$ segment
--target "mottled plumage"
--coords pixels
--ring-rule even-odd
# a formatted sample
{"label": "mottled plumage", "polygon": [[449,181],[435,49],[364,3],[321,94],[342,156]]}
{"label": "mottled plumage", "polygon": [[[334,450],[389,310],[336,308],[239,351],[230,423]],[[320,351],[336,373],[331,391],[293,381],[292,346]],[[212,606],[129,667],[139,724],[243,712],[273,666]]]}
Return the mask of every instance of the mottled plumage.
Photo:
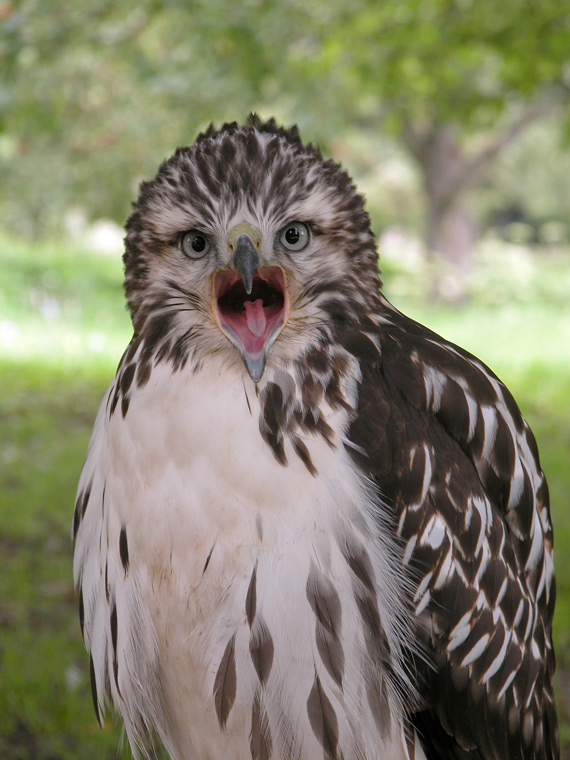
{"label": "mottled plumage", "polygon": [[73,524],[76,580],[97,718],[107,702],[121,713],[133,752],[148,753],[157,738],[175,760],[211,758],[386,760],[400,758],[486,760],[559,757],[552,679],[554,667],[551,626],[555,595],[548,493],[533,436],[507,389],[483,363],[398,312],[381,294],[374,240],[362,201],[347,174],[291,131],[254,119],[209,130],[163,164],[154,180],[143,183],[127,227],[124,284],[135,332],[99,411],[78,491]]}

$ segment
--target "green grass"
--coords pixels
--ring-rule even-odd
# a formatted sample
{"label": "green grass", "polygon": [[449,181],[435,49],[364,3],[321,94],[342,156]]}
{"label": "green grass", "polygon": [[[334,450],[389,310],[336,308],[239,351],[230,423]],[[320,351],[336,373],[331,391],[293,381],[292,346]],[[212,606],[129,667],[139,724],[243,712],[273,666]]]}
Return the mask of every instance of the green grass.
{"label": "green grass", "polygon": [[[130,322],[123,306],[120,260],[89,253],[73,246],[52,244],[31,245],[0,237],[0,757],[10,760],[62,760],[118,757],[120,730],[111,720],[101,732],[92,711],[87,660],[81,640],[71,577],[70,523],[77,482],[98,404],[130,335]],[[537,436],[543,465],[549,479],[555,525],[558,601],[555,625],[558,665],[557,688],[564,756],[570,758],[570,517],[565,503],[570,487],[570,269],[569,256],[546,257],[540,262],[521,251],[522,265],[511,251],[486,251],[476,277],[477,298],[463,308],[431,308],[421,301],[423,277],[392,268],[385,277],[387,293],[400,308],[481,357],[509,385]]]}
{"label": "green grass", "polygon": [[59,760],[75,758],[117,758],[121,732],[111,719],[102,732],[95,720],[91,698],[88,665],[78,626],[77,605],[71,579],[70,517],[76,488],[97,406],[129,336],[129,318],[122,306],[121,262],[67,246],[25,244],[0,237],[0,507],[0,757],[10,760]]}

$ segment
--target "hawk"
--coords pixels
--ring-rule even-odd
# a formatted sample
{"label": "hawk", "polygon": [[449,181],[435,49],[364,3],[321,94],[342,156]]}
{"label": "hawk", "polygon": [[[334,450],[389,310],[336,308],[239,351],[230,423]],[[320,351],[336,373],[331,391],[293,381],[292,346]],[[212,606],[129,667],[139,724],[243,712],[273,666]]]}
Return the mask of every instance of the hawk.
{"label": "hawk", "polygon": [[547,759],[558,757],[557,725],[552,686],[554,663],[551,628],[555,595],[548,493],[534,437],[507,388],[481,361],[400,313],[382,294],[375,243],[363,202],[348,174],[291,130],[253,116],[245,123],[211,127],[161,165],[155,178],[143,183],[126,227],[124,285],[134,333],[99,410],[80,481],[73,522],[75,580],[97,718],[109,703],[121,714],[133,754],[149,754],[154,743],[162,744],[174,760],[246,760]]}

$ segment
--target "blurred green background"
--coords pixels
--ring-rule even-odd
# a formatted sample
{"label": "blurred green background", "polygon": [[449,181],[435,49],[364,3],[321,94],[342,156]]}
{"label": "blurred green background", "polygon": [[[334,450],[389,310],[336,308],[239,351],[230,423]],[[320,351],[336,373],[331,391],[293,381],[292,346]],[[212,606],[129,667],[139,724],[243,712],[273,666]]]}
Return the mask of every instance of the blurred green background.
{"label": "blurred green background", "polygon": [[554,627],[558,666],[556,681],[563,757],[570,759],[570,519],[566,506],[570,473],[570,8],[559,0],[350,0],[276,0],[110,1],[0,0],[0,757],[14,760],[128,757],[112,718],[99,730],[92,710],[87,661],[80,636],[71,577],[70,521],[76,486],[97,406],[131,333],[121,291],[121,229],[138,184],[178,145],[189,143],[210,121],[243,120],[251,110],[299,126],[304,139],[313,140],[351,172],[365,194],[380,247],[385,291],[398,307],[483,358],[509,385],[537,436],[550,487],[555,528],[558,604]]}

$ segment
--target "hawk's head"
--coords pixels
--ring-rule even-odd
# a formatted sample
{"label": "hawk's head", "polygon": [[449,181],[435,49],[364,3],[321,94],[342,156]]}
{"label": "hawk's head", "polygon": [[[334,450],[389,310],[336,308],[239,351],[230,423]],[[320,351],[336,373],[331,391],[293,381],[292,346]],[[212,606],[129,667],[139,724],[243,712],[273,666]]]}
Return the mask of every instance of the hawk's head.
{"label": "hawk's head", "polygon": [[289,359],[313,341],[326,339],[335,324],[351,322],[372,309],[379,287],[376,251],[367,213],[348,175],[335,162],[324,160],[316,147],[302,144],[296,128],[287,130],[251,116],[245,127],[234,123],[200,134],[193,145],[179,150],[161,166],[155,179],[143,183],[134,210],[127,223],[125,262],[125,289],[136,333],[159,358],[168,358],[181,367],[191,355],[198,365],[212,352],[233,363],[241,359],[254,382],[259,382],[267,362]]}

